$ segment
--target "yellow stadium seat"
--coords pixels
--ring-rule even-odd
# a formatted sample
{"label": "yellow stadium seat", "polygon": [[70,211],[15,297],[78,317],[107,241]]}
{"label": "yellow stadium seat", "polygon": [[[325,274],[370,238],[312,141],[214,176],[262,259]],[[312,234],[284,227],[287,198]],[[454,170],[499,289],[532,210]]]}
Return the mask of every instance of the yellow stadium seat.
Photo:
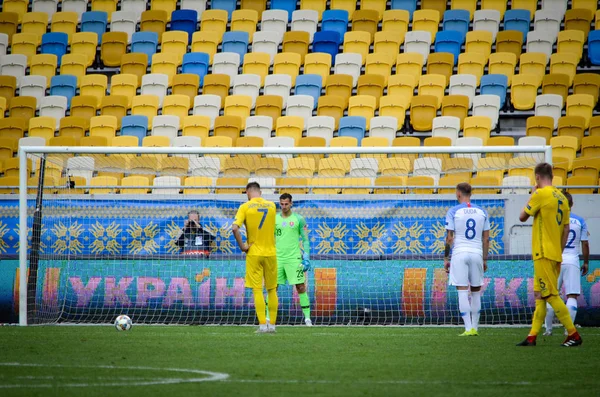
{"label": "yellow stadium seat", "polygon": [[215,119],[214,128],[214,133],[215,137],[227,137],[231,138],[232,145],[235,145],[237,140],[240,136],[240,132],[242,129],[242,121],[241,117],[232,115],[226,115],[224,116],[219,116]]}
{"label": "yellow stadium seat", "polygon": [[586,130],[590,125],[590,123],[594,106],[594,97],[590,95],[586,94],[575,94],[567,97],[566,108],[566,116],[582,116],[585,120],[585,126]]}
{"label": "yellow stadium seat", "polygon": [[176,9],[176,5],[177,1],[175,0],[151,0],[151,10],[161,10],[166,12],[167,16],[167,20],[170,21],[171,19],[171,13]]}
{"label": "yellow stadium seat", "polygon": [[308,32],[302,31],[286,31],[283,37],[282,48],[282,53],[295,53],[300,55],[300,59],[301,65],[304,61],[304,58],[308,52],[310,41],[310,36]]}
{"label": "yellow stadium seat", "polygon": [[317,177],[311,180],[312,189],[312,193],[317,194],[339,194],[341,189],[340,187],[343,183],[343,178]]}
{"label": "yellow stadium seat", "polygon": [[415,31],[428,31],[431,35],[431,41],[434,43],[440,20],[440,15],[439,11],[435,10],[427,9],[421,9],[417,10],[413,13],[412,30]]}
{"label": "yellow stadium seat", "polygon": [[[201,21],[200,30],[204,32],[216,32],[221,39],[226,29],[228,18],[228,14],[226,10],[210,9],[202,12],[201,17]],[[221,40],[219,38],[219,43]]]}
{"label": "yellow stadium seat", "polygon": [[224,115],[229,116],[237,116],[241,118],[242,123],[241,128],[244,129],[245,127],[245,120],[250,116],[250,112],[252,107],[252,98],[248,96],[240,95],[229,95],[225,100],[224,111]]}
{"label": "yellow stadium seat", "polygon": [[152,57],[151,73],[164,74],[168,76],[168,82],[169,86],[172,86],[173,79],[177,72],[178,67],[177,60],[174,56],[168,53],[155,53]]}
{"label": "yellow stadium seat", "polygon": [[309,187],[308,189],[310,179],[308,178],[285,177],[287,178],[277,178],[277,185],[279,188],[279,193],[300,194],[304,194],[308,193]]}
{"label": "yellow stadium seat", "polygon": [[414,130],[419,131],[431,131],[432,127],[432,121],[436,116],[438,105],[438,99],[436,96],[426,95],[417,95],[412,98],[410,110],[410,123]]}
{"label": "yellow stadium seat", "polygon": [[[161,40],[162,36],[166,29],[166,25],[168,18],[168,14],[163,10],[148,10],[143,12],[141,16],[140,27],[140,31],[147,31],[156,32],[158,35],[159,41]],[[206,11],[202,14],[206,13]]]}
{"label": "yellow stadium seat", "polygon": [[542,82],[542,94],[554,94],[559,95],[563,97],[563,103],[565,102],[569,92],[570,81],[568,75],[557,73],[552,73],[544,76]]}
{"label": "yellow stadium seat", "polygon": [[183,119],[188,116],[191,105],[190,97],[185,95],[181,95],[173,94],[174,95],[169,95],[164,98],[162,114],[165,115],[173,115],[179,117],[180,123],[180,129],[183,124]]}
{"label": "yellow stadium seat", "polygon": [[498,181],[503,180],[506,169],[507,163],[507,159],[499,157],[487,157],[478,159],[476,177],[489,177],[493,178]]}
{"label": "yellow stadium seat", "polygon": [[266,8],[266,2],[262,0],[241,0],[241,4],[240,8],[243,9],[253,10],[257,12],[258,14],[258,18],[260,18],[262,14],[263,10],[264,12]]}
{"label": "yellow stadium seat", "polygon": [[[51,78],[56,74],[57,63],[57,59],[56,55],[52,54],[37,54],[32,57],[30,61],[30,75],[38,75],[45,76],[47,80],[47,87],[49,87],[51,82]],[[1,92],[0,91],[0,96],[3,96]],[[6,77],[13,77],[11,76],[3,76]],[[1,88],[1,82],[0,85]]]}
{"label": "yellow stadium seat", "polygon": [[340,10],[344,10],[348,12],[348,16],[349,20],[352,20],[353,14],[356,9],[357,3],[356,1],[348,0],[331,0],[330,3],[330,9]]}
{"label": "yellow stadium seat", "polygon": [[496,40],[496,53],[510,53],[515,55],[517,59],[521,56],[523,41],[523,33],[519,31],[507,31],[501,31],[497,33]]}
{"label": "yellow stadium seat", "polygon": [[501,52],[497,52],[490,55],[488,63],[488,74],[502,74],[507,76],[509,85],[511,84],[518,58],[512,53]]}
{"label": "yellow stadium seat", "polygon": [[169,55],[177,57],[177,64],[181,65],[184,54],[187,53],[188,37],[187,32],[179,31],[168,31],[163,34],[161,40],[161,53],[169,54]]}
{"label": "yellow stadium seat", "polygon": [[[491,137],[488,141],[488,146],[514,146],[514,138],[507,136],[498,136],[496,137]],[[504,159],[507,161],[513,157],[513,153],[507,152],[509,153],[490,153],[486,154],[487,157],[500,158]]]}
{"label": "yellow stadium seat", "polygon": [[327,83],[327,80],[329,76],[332,62],[331,54],[321,53],[310,53],[306,55],[304,62],[304,74],[313,74],[321,76],[322,80],[322,84],[324,87]]}
{"label": "yellow stadium seat", "polygon": [[381,20],[384,12],[386,8],[386,1],[384,0],[365,0],[360,3],[361,4],[360,9],[363,10],[373,10],[378,12],[378,20]]}
{"label": "yellow stadium seat", "polygon": [[101,104],[100,109],[102,115],[111,115],[117,117],[117,123],[119,129],[121,125],[121,119],[127,115],[128,105],[128,98],[123,96],[118,96],[108,96],[103,98]]}
{"label": "yellow stadium seat", "polygon": [[135,75],[123,74],[115,74],[111,79],[111,86],[110,95],[112,96],[116,95],[123,96],[127,98],[127,104],[128,108],[131,108],[133,99],[135,97],[137,88],[137,78]]}
{"label": "yellow stadium seat", "polygon": [[[597,179],[600,168],[600,164],[597,158],[578,158],[574,160],[572,172],[573,176],[583,176],[592,177],[595,179]],[[564,177],[563,180],[567,180]]]}
{"label": "yellow stadium seat", "polygon": [[305,157],[289,158],[288,160],[287,169],[287,176],[292,177],[307,177],[311,178],[317,170],[317,164],[314,158]]}
{"label": "yellow stadium seat", "polygon": [[375,53],[367,55],[365,66],[365,74],[377,74],[383,76],[386,84],[388,79],[391,74],[391,69],[393,65],[393,61],[388,53]]}
{"label": "yellow stadium seat", "polygon": [[230,86],[230,76],[223,74],[209,74],[204,77],[203,86],[202,90],[202,94],[206,94],[217,95],[221,98],[221,107],[224,107],[225,99],[228,95]]}
{"label": "yellow stadium seat", "polygon": [[319,21],[320,21],[322,17],[322,13],[326,10],[326,0],[301,0],[300,3],[300,9],[307,10],[314,10],[318,12],[318,17]]}
{"label": "yellow stadium seat", "polygon": [[409,75],[413,76],[414,80],[414,87],[416,87],[420,77],[422,73],[422,69],[424,62],[423,55],[419,53],[402,53],[397,56],[396,63],[396,75]]}
{"label": "yellow stadium seat", "polygon": [[264,142],[263,138],[254,136],[245,136],[237,139],[235,145],[237,147],[262,147],[264,146]]}
{"label": "yellow stadium seat", "polygon": [[[128,176],[140,176],[148,178],[150,184],[152,184],[159,168],[160,160],[165,155],[145,155],[135,161],[131,160],[128,168]],[[164,139],[147,139],[144,146],[153,147],[163,147]],[[148,138],[167,138],[165,137],[145,137]]]}
{"label": "yellow stadium seat", "polygon": [[578,147],[578,141],[576,137],[570,136],[556,136],[558,137],[553,137],[550,141],[553,151],[553,157],[562,157],[568,159],[569,163],[569,170],[571,167],[571,165],[576,156],[577,151]]}
{"label": "yellow stadium seat", "polygon": [[440,17],[441,18],[446,10],[447,6],[447,2],[444,0],[422,0],[421,3],[421,10],[434,10],[438,12]]}
{"label": "yellow stadium seat", "polygon": [[188,97],[193,104],[194,97],[198,95],[199,87],[199,76],[195,74],[191,74],[178,74],[174,76],[173,81],[172,93],[176,95],[183,95]]}
{"label": "yellow stadium seat", "polygon": [[401,130],[405,122],[406,108],[411,105],[408,102],[407,107],[402,106],[406,98],[396,95],[388,95],[380,98],[379,109],[379,116],[386,116],[395,117],[397,120],[397,130]]}
{"label": "yellow stadium seat", "polygon": [[223,177],[217,178],[216,185],[215,194],[241,194],[245,191],[245,187],[249,178],[240,178]]}
{"label": "yellow stadium seat", "polygon": [[[460,183],[466,182],[470,182],[471,177],[458,176],[454,174],[446,175],[440,177],[438,184],[439,188],[438,189],[438,194],[454,194],[456,191],[456,186]],[[441,188],[441,186],[448,186],[445,188]]]}
{"label": "yellow stadium seat", "polygon": [[464,118],[464,137],[474,137],[481,138],[484,146],[486,145],[488,140],[490,137],[491,125],[491,121],[489,117],[485,116],[472,116]]}
{"label": "yellow stadium seat", "polygon": [[504,0],[482,0],[481,3],[481,9],[489,9],[496,10],[500,12],[500,18],[502,19],[506,10],[507,6],[507,2]]}
{"label": "yellow stadium seat", "polygon": [[477,80],[477,85],[479,85],[482,75],[483,75],[486,62],[486,60],[483,54],[474,52],[476,53],[463,53],[459,55],[458,62],[458,74],[470,74],[476,76]]}
{"label": "yellow stadium seat", "polygon": [[[330,147],[358,147],[357,139],[353,137],[334,137],[330,142]],[[351,159],[355,158],[355,155],[351,154],[333,154],[329,156],[344,165],[347,174],[350,170],[350,165]]]}
{"label": "yellow stadium seat", "polygon": [[116,193],[119,185],[118,184],[117,178],[108,176],[97,176],[92,178],[90,182],[90,186],[99,186],[97,187],[93,187],[89,189],[89,194],[105,194]]}
{"label": "yellow stadium seat", "polygon": [[548,145],[553,135],[554,125],[554,119],[549,116],[531,116],[527,118],[526,125],[526,136],[532,136],[543,137],[545,140]]}
{"label": "yellow stadium seat", "polygon": [[[593,73],[580,73],[575,75],[573,83],[573,94],[588,94],[594,96],[594,104],[598,103],[600,88],[600,75]],[[565,98],[566,101],[566,95]]]}
{"label": "yellow stadium seat", "polygon": [[[58,178],[52,176],[46,175],[43,182],[44,186],[53,186],[48,188],[44,188],[43,190],[45,194],[55,194],[56,192],[55,186],[56,186],[58,182]],[[34,186],[37,188],[28,189],[28,194],[36,194],[38,190],[39,177],[35,176],[27,179],[27,186]]]}
{"label": "yellow stadium seat", "polygon": [[91,0],[91,10],[94,11],[102,11],[107,13],[108,17],[108,21],[110,22],[112,12],[116,11],[118,1],[116,0]]}
{"label": "yellow stadium seat", "polygon": [[546,55],[542,53],[523,53],[519,60],[519,74],[524,75],[528,75],[535,76],[536,86],[540,85],[545,74],[546,66]]}
{"label": "yellow stadium seat", "polygon": [[582,143],[582,149],[581,153],[582,157],[587,158],[600,158],[600,136],[588,136],[583,138]]}
{"label": "yellow stadium seat", "polygon": [[78,86],[80,84],[82,77],[86,75],[87,63],[87,56],[83,54],[65,54],[62,58],[61,62],[60,71],[60,75],[72,75],[77,77]]}
{"label": "yellow stadium seat", "polygon": [[418,96],[431,96],[436,98],[436,109],[440,108],[446,85],[446,77],[442,75],[434,74],[428,74],[420,77],[418,89]]}
{"label": "yellow stadium seat", "polygon": [[366,120],[366,128],[368,129],[370,125],[370,120],[374,115],[375,109],[377,108],[377,104],[375,98],[371,96],[367,95],[356,95],[349,98],[348,116],[363,116]]}
{"label": "yellow stadium seat", "polygon": [[209,54],[209,62],[212,66],[213,57],[217,52],[218,45],[222,42],[222,33],[216,31],[212,31],[202,30],[193,33],[192,37],[191,52],[201,52]]}
{"label": "yellow stadium seat", "polygon": [[384,76],[376,74],[372,75],[366,74],[358,77],[357,91],[357,95],[368,95],[374,98],[376,102],[376,106],[378,106],[380,97],[383,95],[383,91],[386,85]]}
{"label": "yellow stadium seat", "polygon": [[529,178],[533,184],[534,178],[534,166],[538,163],[538,159],[534,157],[527,157],[524,156],[520,157],[512,158],[508,160],[508,176],[524,176]]}
{"label": "yellow stadium seat", "polygon": [[252,43],[253,34],[256,30],[256,25],[257,27],[259,17],[258,12],[254,10],[243,9],[233,11],[231,21],[231,31],[243,31],[248,33],[249,37],[249,42]]}
{"label": "yellow stadium seat", "polygon": [[470,182],[473,188],[473,194],[497,194],[499,189],[491,188],[486,188],[482,186],[501,186],[501,181],[493,177],[481,176],[477,176],[472,178]]}
{"label": "yellow stadium seat", "polygon": [[254,169],[254,163],[246,157],[240,156],[232,157],[226,159],[223,166],[223,176],[228,177],[242,177],[249,178],[250,174]]}
{"label": "yellow stadium seat", "polygon": [[566,158],[553,156],[552,159],[553,176],[558,177],[562,180],[566,180],[571,164],[572,166],[572,161]]}
{"label": "yellow stadium seat", "polygon": [[0,33],[6,34],[8,37],[8,42],[12,41],[12,36],[16,33],[19,23],[19,14],[12,12],[5,12],[0,13]]}
{"label": "yellow stadium seat", "polygon": [[376,33],[374,37],[374,53],[378,53],[388,55],[390,63],[395,63],[397,55],[400,51],[401,40],[396,31],[382,31]]}
{"label": "yellow stadium seat", "polygon": [[122,56],[121,61],[121,70],[120,68],[122,74],[134,74],[137,78],[137,86],[139,87],[141,82],[142,76],[146,74],[148,62],[148,58],[146,54],[140,53],[127,53]]}
{"label": "yellow stadium seat", "polygon": [[117,119],[115,116],[97,116],[93,117],[90,121],[90,126],[89,133],[90,137],[102,137],[106,138],[107,144],[110,145],[112,140],[116,135],[116,132],[118,128]]}
{"label": "yellow stadium seat", "polygon": [[[424,142],[424,146],[429,147],[439,147],[452,146],[452,140],[448,137],[435,136],[433,137],[429,137],[425,138]],[[437,158],[443,161],[443,160],[447,159],[451,155],[444,153],[440,154],[427,154],[427,157]]]}
{"label": "yellow stadium seat", "polygon": [[73,34],[75,34],[77,30],[78,20],[78,14],[74,12],[57,12],[53,14],[51,21],[50,28],[50,32],[61,32],[67,34],[70,42]]}
{"label": "yellow stadium seat", "polygon": [[[374,185],[375,187],[373,193],[376,194],[402,194],[406,192],[403,187],[407,185],[407,176],[380,176],[375,179]],[[395,189],[390,187],[397,187]]]}
{"label": "yellow stadium seat", "polygon": [[454,58],[453,54],[441,52],[439,53],[433,53],[428,56],[427,63],[427,74],[432,74],[443,75],[446,79],[446,86],[448,85],[450,78],[453,74],[454,62]]}
{"label": "yellow stadium seat", "polygon": [[459,118],[461,123],[461,129],[463,128],[465,119],[468,115],[469,105],[469,97],[462,95],[447,95],[442,98],[441,111],[442,116],[451,116]]}
{"label": "yellow stadium seat", "polygon": [[124,177],[121,181],[121,185],[120,194],[144,194],[148,193],[150,184],[150,176],[130,176]]}
{"label": "yellow stadium seat", "polygon": [[45,117],[34,117],[29,120],[29,127],[28,136],[33,137],[42,137],[48,142],[55,136],[56,120],[52,117]]}
{"label": "yellow stadium seat", "polygon": [[0,96],[0,118],[4,118],[4,114],[7,108],[7,101],[5,97]]}
{"label": "yellow stadium seat", "polygon": [[471,20],[473,19],[474,13],[476,10],[477,0],[451,0],[451,9],[461,9],[469,11]]}
{"label": "yellow stadium seat", "polygon": [[122,59],[126,52],[128,43],[128,35],[124,32],[107,32],[102,36],[101,53],[101,59],[104,65],[108,67],[115,67],[121,65]]}
{"label": "yellow stadium seat", "polygon": [[595,116],[590,120],[589,131],[589,136],[600,136],[600,116]]}
{"label": "yellow stadium seat", "polygon": [[442,169],[445,174],[454,176],[468,180],[471,178],[474,167],[473,159],[468,157],[457,157],[453,158],[447,158],[443,160],[442,165]]}
{"label": "yellow stadium seat", "polygon": [[342,185],[341,194],[361,194],[363,195],[370,194],[372,190],[372,182],[371,178],[367,177],[350,177],[341,179]]}
{"label": "yellow stadium seat", "polygon": [[372,10],[368,10],[362,9],[354,12],[353,16],[352,27],[352,31],[361,31],[368,32],[370,36],[369,44],[373,42],[374,36],[377,31],[378,25],[380,19],[378,11]]}
{"label": "yellow stadium seat", "polygon": [[405,36],[408,29],[409,22],[410,16],[407,10],[402,10],[398,9],[396,10],[388,10],[384,11],[382,21],[382,31],[387,32],[391,31],[395,31],[401,44],[404,42]]}
{"label": "yellow stadium seat", "polygon": [[[361,147],[387,147],[391,145],[387,137],[367,137],[362,139],[361,143]],[[361,158],[375,158],[380,160],[386,158],[387,158],[387,154],[361,154]]]}
{"label": "yellow stadium seat", "polygon": [[270,63],[270,55],[265,53],[252,52],[254,53],[249,53],[244,56],[243,69],[242,68],[243,74],[255,74],[261,76],[261,88],[264,84],[265,78],[268,75]]}
{"label": "yellow stadium seat", "polygon": [[86,121],[86,129],[89,128],[89,122],[92,117],[96,116],[97,110],[101,106],[97,98],[93,96],[77,96],[73,98],[72,97],[70,115],[81,118]]}
{"label": "yellow stadium seat", "polygon": [[[325,138],[321,137],[316,137],[305,137],[301,138],[297,143],[296,147],[327,147]],[[315,159],[315,162],[319,162],[318,161],[325,156],[322,154],[300,154],[299,157],[311,157]]]}
{"label": "yellow stadium seat", "polygon": [[325,94],[331,96],[336,96],[342,98],[343,100],[342,104],[343,108],[347,107],[349,99],[352,94],[353,82],[352,76],[343,74],[335,74],[330,76],[325,87]]}
{"label": "yellow stadium seat", "polygon": [[111,140],[111,146],[120,147],[135,147],[139,146],[139,141],[138,137],[132,136],[117,136]]}
{"label": "yellow stadium seat", "polygon": [[414,81],[413,76],[409,75],[396,74],[389,77],[388,82],[387,91],[387,95],[396,97],[401,101],[397,104],[407,109],[410,105],[410,103],[414,94],[414,89],[417,83]]}
{"label": "yellow stadium seat", "polygon": [[284,116],[278,118],[276,124],[276,136],[281,137],[292,137],[297,145],[302,137],[302,131],[304,127],[304,119],[299,116]]}
{"label": "yellow stadium seat", "polygon": [[183,194],[209,194],[211,190],[211,186],[213,185],[213,178],[202,176],[194,176],[185,178],[184,186],[188,187],[183,190]]}
{"label": "yellow stadium seat", "polygon": [[300,67],[302,63],[302,58],[300,54],[293,52],[283,52],[275,55],[274,59],[273,70],[273,74],[286,74],[291,76],[292,81],[292,85],[295,85],[295,80],[299,72]]}
{"label": "yellow stadium seat", "polygon": [[283,104],[283,97],[276,95],[262,95],[257,98],[256,102],[255,111],[255,115],[271,117],[274,123],[276,123],[277,119],[281,116]]}
{"label": "yellow stadium seat", "polygon": [[595,13],[598,7],[598,4],[596,0],[573,0],[572,3],[572,8],[575,9],[584,9],[589,10]]}
{"label": "yellow stadium seat", "polygon": [[32,57],[36,54],[38,45],[41,43],[38,36],[34,34],[24,33],[17,33],[12,36],[11,54],[21,54],[26,56],[29,64]]}
{"label": "yellow stadium seat", "polygon": [[582,54],[585,40],[583,31],[577,30],[564,30],[559,32],[556,44],[557,46],[557,53],[563,53],[572,54],[577,60],[577,64],[580,61]]}
{"label": "yellow stadium seat", "polygon": [[264,158],[258,158],[256,162],[255,171],[255,175],[259,177],[280,177],[283,173],[283,159],[279,158],[266,157]]}
{"label": "yellow stadium seat", "polygon": [[193,136],[201,138],[202,142],[209,136],[210,126],[210,117],[206,116],[198,115],[192,115],[184,118],[182,122],[182,136]]}
{"label": "yellow stadium seat", "polygon": [[28,12],[22,16],[21,33],[35,34],[41,42],[41,37],[47,32],[48,20],[48,15],[44,12]]}
{"label": "yellow stadium seat", "polygon": [[491,47],[493,43],[493,36],[491,32],[483,30],[478,31],[469,31],[466,36],[465,47],[465,53],[478,53],[484,55],[484,64],[487,63],[489,57],[491,53]]}
{"label": "yellow stadium seat", "polygon": [[335,129],[337,129],[339,125],[339,121],[342,116],[343,118],[344,108],[344,98],[338,96],[332,95],[320,96],[317,108],[317,115],[322,116],[332,116],[335,120]]}
{"label": "yellow stadium seat", "polygon": [[577,69],[577,63],[574,58],[570,53],[557,53],[551,55],[550,62],[550,73],[567,75],[569,78],[569,86],[571,86]]}
{"label": "yellow stadium seat", "polygon": [[35,97],[22,96],[18,96],[10,99],[9,110],[9,117],[18,117],[24,119],[28,123],[31,118],[35,116],[36,111],[37,101]]}
{"label": "yellow stadium seat", "polygon": [[427,176],[409,176],[406,181],[407,186],[420,186],[417,188],[407,188],[407,193],[418,194],[433,194],[434,190],[433,188],[419,188],[422,187],[434,187],[434,178]]}
{"label": "yellow stadium seat", "polygon": [[408,176],[409,173],[412,172],[412,168],[413,160],[409,158],[401,157],[393,157],[389,158],[380,159],[379,164],[379,170],[382,176]]}
{"label": "yellow stadium seat", "polygon": [[318,166],[318,177],[344,177],[346,173],[346,168],[344,164],[334,157],[326,158],[320,160]]}
{"label": "yellow stadium seat", "polygon": [[[18,157],[15,157],[4,160],[4,177],[13,177],[17,178],[17,183],[13,186],[18,186],[19,184],[18,182],[20,166],[20,160]],[[31,174],[32,164],[32,160],[28,158],[27,163],[27,175]],[[11,184],[6,184],[9,185]]]}
{"label": "yellow stadium seat", "polygon": [[[68,178],[64,177],[60,178],[58,182],[58,186],[63,188],[56,189],[58,194],[84,194],[87,189],[80,188],[80,186],[84,186],[88,184],[85,177],[77,176],[69,176]],[[69,189],[65,188],[68,183],[72,183],[74,187]]]}
{"label": "yellow stadium seat", "polygon": [[537,94],[538,86],[536,83],[537,77],[529,74],[518,74],[513,77],[511,88],[511,102],[515,109],[520,110],[528,110],[534,108]]}
{"label": "yellow stadium seat", "polygon": [[[590,194],[594,193],[595,187],[598,183],[598,179],[584,176],[572,176],[567,179],[567,191],[572,194]],[[590,188],[572,188],[568,186],[588,186],[589,184]]]}
{"label": "yellow stadium seat", "polygon": [[164,136],[148,136],[144,137],[142,142],[142,146],[147,147],[169,147],[170,145],[170,140],[168,137]]}
{"label": "yellow stadium seat", "polygon": [[132,98],[132,102],[131,115],[140,115],[148,117],[148,128],[150,129],[152,125],[153,118],[157,115],[159,106],[159,98],[154,95],[139,95]]}
{"label": "yellow stadium seat", "polygon": [[594,15],[592,10],[586,9],[580,9],[574,8],[566,11],[564,19],[564,30],[578,30],[584,32],[584,39],[587,39],[590,29],[591,23],[593,19]]}
{"label": "yellow stadium seat", "polygon": [[88,67],[92,66],[96,56],[98,39],[97,34],[93,32],[78,32],[73,35],[71,42],[71,53],[85,55],[87,60],[86,65]]}
{"label": "yellow stadium seat", "polygon": [[524,9],[529,11],[531,16],[535,14],[537,7],[538,0],[512,0],[511,3],[511,9]]}
{"label": "yellow stadium seat", "polygon": [[579,151],[581,147],[582,141],[584,136],[585,126],[585,119],[580,116],[565,116],[559,118],[557,132],[559,137],[564,136],[575,137],[577,140],[577,151]]}

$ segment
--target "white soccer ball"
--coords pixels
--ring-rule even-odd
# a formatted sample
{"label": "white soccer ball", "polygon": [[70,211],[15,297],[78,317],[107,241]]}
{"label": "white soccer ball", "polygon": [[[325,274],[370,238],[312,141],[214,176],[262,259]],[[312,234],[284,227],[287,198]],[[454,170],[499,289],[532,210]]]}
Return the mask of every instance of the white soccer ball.
{"label": "white soccer ball", "polygon": [[114,323],[115,328],[119,331],[126,331],[130,330],[132,326],[132,322],[131,318],[126,315],[119,315],[116,319]]}

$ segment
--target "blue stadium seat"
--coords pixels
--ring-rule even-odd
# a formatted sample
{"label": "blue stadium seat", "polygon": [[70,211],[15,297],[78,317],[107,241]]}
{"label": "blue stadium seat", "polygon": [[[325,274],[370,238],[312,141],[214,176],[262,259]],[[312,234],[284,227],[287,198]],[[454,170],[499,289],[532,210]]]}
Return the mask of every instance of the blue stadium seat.
{"label": "blue stadium seat", "polygon": [[456,65],[459,55],[461,51],[461,45],[463,37],[461,32],[451,30],[447,31],[441,31],[437,33],[434,46],[435,53],[441,52],[445,52],[450,53],[454,55],[454,64]]}
{"label": "blue stadium seat", "polygon": [[317,53],[327,53],[331,55],[332,61],[339,52],[339,46],[341,41],[339,33],[334,31],[319,31],[314,34],[312,52]]}
{"label": "blue stadium seat", "polygon": [[530,11],[521,9],[513,9],[511,10],[507,10],[504,17],[504,30],[511,30],[520,31],[523,33],[523,37],[526,38],[529,30],[531,19]]}
{"label": "blue stadium seat", "polygon": [[243,62],[244,56],[247,52],[248,47],[249,35],[247,32],[239,31],[230,31],[224,33],[223,37],[222,46],[222,52],[227,52],[238,53],[240,56],[240,62]]}
{"label": "blue stadium seat", "polygon": [[470,14],[467,10],[456,9],[454,10],[448,10],[444,13],[442,26],[444,31],[457,31],[461,33],[462,37],[461,44],[464,42],[466,35],[469,30]]}
{"label": "blue stadium seat", "polygon": [[338,136],[343,137],[353,137],[357,139],[359,146],[364,137],[366,128],[366,121],[365,117],[359,116],[348,116],[340,118],[339,125]]}
{"label": "blue stadium seat", "polygon": [[138,138],[138,146],[142,145],[143,138],[146,137],[147,133],[148,120],[147,116],[137,115],[132,115],[130,116],[126,116],[122,118],[121,127],[121,135],[134,136]]}
{"label": "blue stadium seat", "polygon": [[132,34],[131,52],[147,54],[148,58],[148,64],[152,63],[151,62],[152,55],[156,53],[157,48],[158,44],[158,34],[155,32],[136,32]]}
{"label": "blue stadium seat", "polygon": [[489,94],[490,95],[496,95],[500,97],[500,107],[503,108],[505,103],[507,89],[508,83],[508,79],[506,75],[500,74],[489,74],[481,77],[480,86],[480,94],[483,95]]}
{"label": "blue stadium seat", "polygon": [[81,17],[81,32],[95,32],[98,36],[98,44],[101,44],[101,40],[102,36],[106,31],[108,20],[108,16],[106,12],[100,11],[90,11],[88,12],[84,12]]}
{"label": "blue stadium seat", "polygon": [[198,75],[200,79],[199,82],[201,86],[203,83],[203,77],[208,74],[209,62],[209,56],[207,53],[198,52],[194,53],[188,53],[184,54],[182,65],[182,73],[188,73]]}
{"label": "blue stadium seat", "polygon": [[349,17],[347,10],[327,10],[323,12],[321,31],[332,31],[337,32],[342,39],[347,30]]}
{"label": "blue stadium seat", "polygon": [[412,19],[413,14],[417,7],[417,0],[392,0],[391,3],[391,9],[398,9],[407,10],[409,13],[409,17],[411,21]]}
{"label": "blue stadium seat", "polygon": [[594,30],[590,32],[588,38],[588,45],[589,59],[593,65],[600,65],[600,30]]}
{"label": "blue stadium seat", "polygon": [[322,84],[322,78],[320,75],[310,74],[304,74],[296,77],[295,95],[308,95],[314,97],[314,108],[317,108],[318,100],[321,96]]}
{"label": "blue stadium seat", "polygon": [[236,5],[237,1],[235,0],[212,0],[211,3],[211,8],[213,9],[217,9],[224,10],[228,12],[228,19],[230,20],[233,12],[236,8]]}
{"label": "blue stadium seat", "polygon": [[288,20],[291,21],[293,11],[297,10],[296,9],[296,0],[272,0],[270,9],[277,9],[284,10],[288,12]]}
{"label": "blue stadium seat", "polygon": [[62,56],[67,53],[68,41],[68,34],[61,32],[54,32],[50,33],[46,33],[42,36],[41,47],[41,54],[52,54],[57,56],[59,67],[61,60]]}
{"label": "blue stadium seat", "polygon": [[51,80],[50,91],[50,95],[54,95],[63,96],[67,98],[67,103],[69,109],[70,107],[71,99],[75,96],[77,88],[77,77],[72,75],[54,75]]}
{"label": "blue stadium seat", "polygon": [[197,19],[198,13],[194,10],[175,10],[172,14],[170,28],[171,31],[183,31],[188,33],[189,43],[191,43],[193,34],[197,29]]}

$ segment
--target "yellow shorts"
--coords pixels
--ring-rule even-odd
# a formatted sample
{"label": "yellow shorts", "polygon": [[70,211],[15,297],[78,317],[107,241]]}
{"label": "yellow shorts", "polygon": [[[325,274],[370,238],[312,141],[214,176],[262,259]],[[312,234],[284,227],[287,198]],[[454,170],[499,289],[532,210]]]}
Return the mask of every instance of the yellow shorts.
{"label": "yellow shorts", "polygon": [[258,289],[263,289],[263,281],[264,279],[264,284],[267,289],[272,289],[277,287],[277,256],[246,256],[246,266],[245,285],[247,288]]}
{"label": "yellow shorts", "polygon": [[558,295],[558,279],[560,271],[560,263],[546,258],[542,258],[534,261],[534,292],[540,292],[543,299],[552,295]]}

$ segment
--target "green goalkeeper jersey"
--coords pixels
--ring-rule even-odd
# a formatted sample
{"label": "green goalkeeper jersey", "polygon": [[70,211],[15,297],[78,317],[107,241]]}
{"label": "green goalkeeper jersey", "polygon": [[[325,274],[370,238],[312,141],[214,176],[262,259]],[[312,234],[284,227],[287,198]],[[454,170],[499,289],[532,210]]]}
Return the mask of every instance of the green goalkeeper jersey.
{"label": "green goalkeeper jersey", "polygon": [[279,212],[276,217],[276,225],[275,229],[277,258],[278,262],[283,263],[295,262],[298,263],[302,261],[302,253],[300,247],[300,238],[302,238],[304,252],[309,252],[309,246],[307,234],[307,226],[305,220],[300,214],[293,213],[285,219]]}

